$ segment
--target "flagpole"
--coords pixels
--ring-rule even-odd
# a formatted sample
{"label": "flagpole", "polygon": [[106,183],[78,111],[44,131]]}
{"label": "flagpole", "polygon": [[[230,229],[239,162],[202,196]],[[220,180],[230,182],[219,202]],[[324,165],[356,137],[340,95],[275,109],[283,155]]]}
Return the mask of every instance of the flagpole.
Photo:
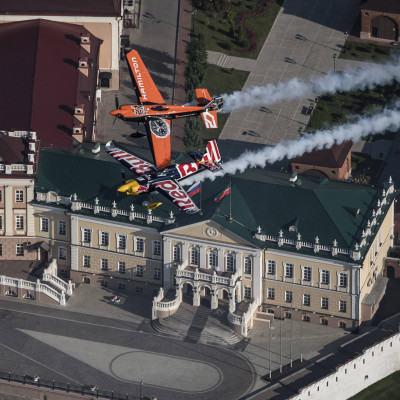
{"label": "flagpole", "polygon": [[231,201],[232,197],[231,184],[231,178],[230,181],[229,186],[230,190],[229,194],[230,194],[229,198],[230,200],[229,211],[229,215],[228,220],[231,221],[233,220],[232,215],[232,206]]}
{"label": "flagpole", "polygon": [[200,180],[200,199],[199,204],[200,212],[202,212],[202,208],[201,204],[203,203],[201,203],[202,197],[202,187],[201,183],[202,183]]}

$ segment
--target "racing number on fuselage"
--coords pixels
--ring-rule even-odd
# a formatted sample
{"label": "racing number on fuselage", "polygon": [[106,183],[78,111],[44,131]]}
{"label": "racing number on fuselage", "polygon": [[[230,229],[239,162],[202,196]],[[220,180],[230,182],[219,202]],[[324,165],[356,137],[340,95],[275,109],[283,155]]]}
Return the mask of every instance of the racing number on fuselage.
{"label": "racing number on fuselage", "polygon": [[188,163],[184,164],[179,164],[176,166],[180,175],[182,178],[193,173],[198,171],[199,167],[199,164],[197,163]]}

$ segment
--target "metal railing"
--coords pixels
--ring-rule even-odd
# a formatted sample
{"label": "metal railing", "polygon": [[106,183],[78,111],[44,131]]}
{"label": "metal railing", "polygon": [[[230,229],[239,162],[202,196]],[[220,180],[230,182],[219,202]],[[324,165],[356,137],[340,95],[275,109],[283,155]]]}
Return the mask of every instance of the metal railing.
{"label": "metal railing", "polygon": [[[8,372],[0,372],[0,380],[20,383],[24,385],[28,385],[55,390],[62,391],[66,393],[73,393],[83,395],[90,395],[94,398],[99,398],[115,400],[140,400],[142,396],[138,396],[131,393],[120,393],[113,391],[102,390],[96,386],[70,384],[69,382],[63,383],[52,380],[41,379],[39,376],[19,375]],[[140,382],[138,382],[138,386],[140,386]],[[147,397],[142,397],[142,399]]]}

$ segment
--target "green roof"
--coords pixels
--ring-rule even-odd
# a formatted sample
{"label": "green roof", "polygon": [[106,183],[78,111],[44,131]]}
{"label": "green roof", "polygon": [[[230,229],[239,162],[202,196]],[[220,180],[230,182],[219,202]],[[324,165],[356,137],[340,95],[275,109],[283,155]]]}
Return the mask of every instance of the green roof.
{"label": "green roof", "polygon": [[[203,182],[200,193],[192,198],[204,212],[200,215],[189,216],[156,192],[150,196],[152,201],[159,201],[164,203],[153,211],[153,215],[167,218],[172,210],[176,218],[174,225],[154,224],[159,230],[165,231],[201,221],[210,220],[214,221],[258,248],[279,246],[274,241],[266,240],[265,243],[256,237],[259,226],[265,235],[276,237],[281,233],[284,238],[296,241],[299,233],[303,242],[314,243],[317,235],[321,245],[332,246],[335,240],[338,248],[353,249],[356,243],[360,244],[362,231],[365,227],[380,194],[376,188],[343,182],[322,180],[311,177],[302,176],[301,185],[296,185],[289,181],[290,173],[260,169],[250,169],[244,173]],[[98,197],[100,206],[110,207],[115,199],[117,208],[128,211],[132,203],[138,212],[148,212],[142,201],[150,199],[145,195],[132,197],[116,191],[121,182],[121,169],[125,170],[127,177],[135,176],[106,153],[103,146],[98,154],[92,154],[90,145],[86,145],[83,156],[77,155],[77,150],[57,149],[42,149],[40,153],[36,190],[40,192],[53,191],[60,195],[68,197],[76,193],[80,201],[93,204]],[[230,184],[232,185],[231,194],[226,196],[217,204],[213,199]],[[282,245],[282,249],[313,254],[313,249],[303,247],[299,250],[290,245]],[[148,160],[152,160],[149,152],[147,158],[141,149],[130,148],[128,151]],[[374,236],[388,209],[388,204],[382,214],[377,219],[378,223],[370,238]],[[328,252],[319,252],[317,256],[331,257]],[[395,192],[388,197],[389,204],[394,200]],[[82,210],[78,212],[93,214],[92,210]],[[369,246],[365,246],[361,251],[363,256]],[[344,255],[339,255],[334,258],[350,258]],[[115,220],[121,217],[113,218],[109,214],[105,217]],[[131,223],[143,224],[136,220]],[[232,213],[232,221],[227,217]]]}

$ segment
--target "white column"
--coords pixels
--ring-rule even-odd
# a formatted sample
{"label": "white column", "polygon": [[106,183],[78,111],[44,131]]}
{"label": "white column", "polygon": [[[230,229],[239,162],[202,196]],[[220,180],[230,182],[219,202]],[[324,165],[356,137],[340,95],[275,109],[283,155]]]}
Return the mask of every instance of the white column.
{"label": "white column", "polygon": [[216,291],[216,287],[217,286],[213,285],[211,291],[211,310],[217,309],[218,307],[218,300]]}
{"label": "white column", "polygon": [[166,290],[170,288],[171,287],[173,283],[172,270],[171,265],[172,267],[171,250],[171,240],[169,239],[164,238],[163,241],[163,286]]}
{"label": "white column", "polygon": [[218,253],[217,266],[219,267],[219,271],[225,271],[225,264],[224,253],[224,249],[222,248],[218,248]]}
{"label": "white column", "polygon": [[236,288],[232,290],[231,288],[229,291],[229,312],[233,313],[235,311],[236,307],[235,298],[236,292]]}
{"label": "white column", "polygon": [[26,225],[27,231],[27,236],[35,236],[34,215],[34,210],[32,206],[30,203],[34,198],[34,189],[33,185],[29,185],[26,189],[26,193],[27,211],[26,219],[27,227]]}
{"label": "white column", "polygon": [[206,248],[204,245],[200,245],[199,248],[199,267],[202,268],[207,268],[207,261],[206,256],[207,256],[206,252]]}
{"label": "white column", "polygon": [[253,296],[257,303],[257,305],[261,305],[262,301],[262,255],[261,251],[258,251],[254,257],[254,261],[253,284]]}
{"label": "white column", "polygon": [[71,216],[71,224],[70,222],[71,228],[71,270],[79,270],[78,256],[78,252],[79,238],[80,233],[78,229],[78,218],[75,216]]}
{"label": "white column", "polygon": [[243,255],[241,251],[237,251],[235,255],[235,259],[236,271],[239,271],[239,275],[241,278],[242,274],[242,259]]}
{"label": "white column", "polygon": [[182,247],[182,253],[181,257],[182,257],[183,266],[186,267],[189,265],[188,258],[188,244],[187,242],[183,242]]}
{"label": "white column", "polygon": [[361,315],[361,309],[360,311],[361,306],[359,292],[360,294],[360,269],[356,267],[354,268],[353,266],[351,273],[351,282],[347,283],[352,285],[351,286],[351,304],[347,306],[351,306],[351,318],[354,319],[358,320],[360,315]]}
{"label": "white column", "polygon": [[239,280],[239,284],[238,282],[236,289],[235,287],[235,292],[237,289],[237,302],[241,302],[242,300],[242,286]]}
{"label": "white column", "polygon": [[193,295],[193,306],[200,306],[200,294],[198,288],[198,282],[194,282]]}
{"label": "white column", "polygon": [[13,228],[15,223],[14,219],[15,217],[13,211],[13,207],[12,186],[10,185],[6,185],[4,186],[5,190],[4,199],[5,211],[4,215],[5,221],[5,235],[8,236],[12,236],[13,234]]}

